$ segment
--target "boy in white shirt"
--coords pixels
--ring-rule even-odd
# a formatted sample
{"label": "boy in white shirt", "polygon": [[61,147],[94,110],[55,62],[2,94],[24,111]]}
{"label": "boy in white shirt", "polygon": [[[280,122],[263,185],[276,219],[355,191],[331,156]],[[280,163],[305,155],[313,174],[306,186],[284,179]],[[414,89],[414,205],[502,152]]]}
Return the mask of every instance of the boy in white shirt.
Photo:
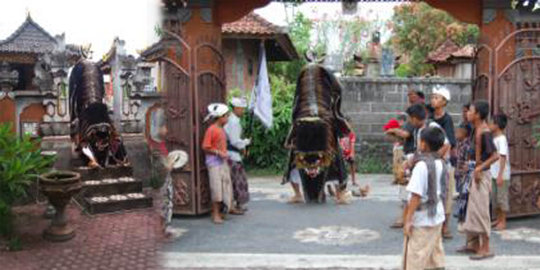
{"label": "boy in white shirt", "polygon": [[493,140],[500,158],[499,161],[492,164],[490,169],[492,177],[492,188],[493,186],[492,202],[495,206],[497,219],[492,225],[496,231],[505,230],[506,228],[506,215],[509,210],[508,191],[511,174],[509,152],[507,139],[504,133],[507,123],[507,117],[503,114],[493,115],[492,121],[489,125],[494,137]]}
{"label": "boy in white shirt", "polygon": [[448,169],[446,162],[437,153],[445,143],[445,135],[441,128],[433,127],[426,127],[421,131],[420,138],[420,142],[418,147],[421,152],[413,169],[412,174],[406,190],[410,193],[404,216],[404,232],[405,240],[403,262],[404,269],[443,269],[445,264],[444,259],[444,249],[442,243],[442,234],[441,236],[442,225],[445,220],[444,200],[442,195],[446,185]]}

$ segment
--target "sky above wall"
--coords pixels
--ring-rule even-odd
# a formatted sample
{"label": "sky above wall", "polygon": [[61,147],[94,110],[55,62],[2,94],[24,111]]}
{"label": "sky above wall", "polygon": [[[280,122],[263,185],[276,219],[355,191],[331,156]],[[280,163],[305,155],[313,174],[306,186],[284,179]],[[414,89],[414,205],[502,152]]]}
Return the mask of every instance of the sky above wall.
{"label": "sky above wall", "polygon": [[[328,3],[306,3],[299,6],[296,10],[300,11],[311,19],[320,19],[326,16],[329,17],[344,16],[342,13],[342,7],[341,3]],[[398,3],[387,2],[383,3],[373,2],[375,3],[358,3],[357,9],[357,13],[351,16],[357,15],[365,18],[374,19],[378,18],[382,20],[387,20],[391,18],[393,14],[393,9]],[[273,2],[262,8],[257,9],[255,12],[271,22],[284,27],[287,23],[287,16],[291,19],[291,14],[286,14],[283,3]]]}
{"label": "sky above wall", "polygon": [[[127,52],[133,54],[149,46],[158,40],[154,29],[159,23],[159,6],[160,0],[94,0],[90,1],[74,0],[19,0],[3,3],[0,12],[0,40],[4,40],[18,28],[25,20],[28,11],[34,20],[53,36],[65,33],[67,43],[78,44],[92,43],[93,60],[97,61],[109,50],[115,37],[125,40]],[[298,9],[312,19],[337,16],[341,16],[341,3],[311,3],[301,5]],[[359,3],[357,15],[369,18],[389,19],[393,13],[394,3]],[[287,17],[282,3],[272,3],[265,7],[255,11],[274,24],[285,26],[287,22]]]}

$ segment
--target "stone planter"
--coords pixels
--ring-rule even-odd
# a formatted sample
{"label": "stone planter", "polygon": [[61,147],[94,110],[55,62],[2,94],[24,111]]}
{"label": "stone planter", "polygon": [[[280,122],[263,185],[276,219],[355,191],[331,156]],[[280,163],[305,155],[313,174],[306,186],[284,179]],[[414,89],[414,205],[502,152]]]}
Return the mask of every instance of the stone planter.
{"label": "stone planter", "polygon": [[81,178],[79,173],[68,171],[53,171],[39,176],[39,183],[41,191],[48,199],[50,204],[55,208],[56,212],[49,227],[43,231],[43,237],[48,240],[56,242],[69,240],[75,236],[75,230],[68,224],[66,215],[65,214],[65,209],[71,198],[81,190],[82,186]]}

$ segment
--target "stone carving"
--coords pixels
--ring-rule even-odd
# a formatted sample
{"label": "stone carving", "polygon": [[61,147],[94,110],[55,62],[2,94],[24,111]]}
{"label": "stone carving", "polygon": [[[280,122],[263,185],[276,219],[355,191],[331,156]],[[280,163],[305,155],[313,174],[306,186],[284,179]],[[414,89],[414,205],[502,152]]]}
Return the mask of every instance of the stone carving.
{"label": "stone carving", "polygon": [[496,17],[496,9],[484,9],[483,12],[483,24],[488,24],[494,21]]}
{"label": "stone carving", "polygon": [[381,68],[380,75],[383,76],[393,76],[394,74],[394,63],[395,59],[394,54],[392,50],[388,48],[383,48],[382,50],[381,63]]}
{"label": "stone carving", "polygon": [[45,136],[58,135],[65,135],[69,134],[69,129],[70,115],[68,103],[68,71],[81,56],[79,47],[65,44],[65,34],[55,36],[56,44],[53,50],[44,54],[40,55],[34,69],[35,75],[34,82],[38,87],[44,97],[42,103],[45,107],[46,112],[41,125],[41,131]]}
{"label": "stone carving", "polygon": [[144,115],[141,111],[142,103],[142,94],[145,88],[152,80],[150,72],[145,72],[140,60],[132,56],[127,54],[124,48],[125,42],[117,38],[114,42],[113,48],[114,58],[109,60],[112,72],[113,80],[114,93],[114,121],[117,127],[124,133],[139,133],[143,131]]}
{"label": "stone carving", "polygon": [[19,75],[17,71],[15,70],[11,70],[9,63],[5,62],[1,62],[3,63],[0,63],[0,92],[3,96],[1,97],[5,96],[6,93],[10,93],[17,85],[19,81]]}

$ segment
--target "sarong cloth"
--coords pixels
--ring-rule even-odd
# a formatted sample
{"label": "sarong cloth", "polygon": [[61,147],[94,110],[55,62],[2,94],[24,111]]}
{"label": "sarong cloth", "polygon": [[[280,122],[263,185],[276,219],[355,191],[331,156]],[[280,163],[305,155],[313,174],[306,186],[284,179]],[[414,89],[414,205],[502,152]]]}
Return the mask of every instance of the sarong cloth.
{"label": "sarong cloth", "polygon": [[248,187],[248,183],[246,175],[242,162],[238,162],[230,160],[228,161],[231,173],[231,179],[232,183],[234,200],[239,207],[248,203],[250,198],[249,193]]}
{"label": "sarong cloth", "polygon": [[490,206],[491,176],[489,170],[480,173],[480,177],[479,181],[473,178],[469,192],[465,222],[463,226],[464,231],[470,234],[485,234],[489,235],[491,231]]}
{"label": "sarong cloth", "polygon": [[445,258],[441,231],[442,225],[431,227],[412,227],[412,236],[405,237],[404,244],[403,265],[403,269],[408,270],[440,269],[444,269],[445,262]]}

